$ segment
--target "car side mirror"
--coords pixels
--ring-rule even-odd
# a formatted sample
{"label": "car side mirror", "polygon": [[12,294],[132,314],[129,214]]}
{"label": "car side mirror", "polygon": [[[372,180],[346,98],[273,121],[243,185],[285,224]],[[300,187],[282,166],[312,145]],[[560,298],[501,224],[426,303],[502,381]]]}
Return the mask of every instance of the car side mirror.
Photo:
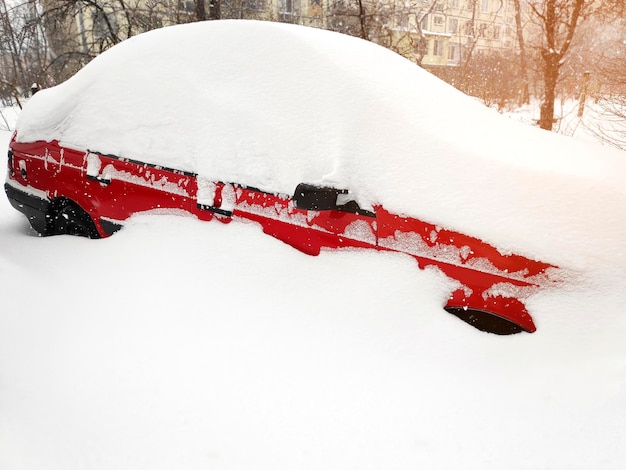
{"label": "car side mirror", "polygon": [[340,194],[347,194],[348,190],[329,187],[325,187],[304,183],[300,183],[296,188],[293,198],[294,204],[298,209],[311,210],[339,210],[337,199]]}

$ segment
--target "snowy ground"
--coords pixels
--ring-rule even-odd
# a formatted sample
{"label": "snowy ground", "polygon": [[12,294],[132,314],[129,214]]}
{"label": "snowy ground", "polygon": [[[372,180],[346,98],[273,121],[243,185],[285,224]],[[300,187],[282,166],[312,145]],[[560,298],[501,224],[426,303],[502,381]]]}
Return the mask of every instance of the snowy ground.
{"label": "snowy ground", "polygon": [[[204,223],[176,216],[138,216],[113,237],[98,241],[66,236],[39,238],[31,231],[25,218],[0,197],[0,469],[5,470],[312,469],[589,470],[621,470],[626,459],[626,337],[624,245],[598,247],[598,264],[584,262],[569,282],[533,295],[527,303],[538,329],[536,333],[502,337],[477,331],[442,310],[450,285],[436,270],[420,271],[409,257],[364,251],[326,252],[311,258],[266,235],[253,224]],[[595,227],[589,227],[586,243],[604,239]],[[0,148],[6,148],[9,131],[0,131]],[[624,207],[614,207],[616,220],[623,218]]]}
{"label": "snowy ground", "polygon": [[[619,119],[619,115],[608,113],[605,105],[599,104],[589,97],[585,103],[582,116],[578,116],[580,101],[572,99],[558,100],[555,104],[555,117],[556,121],[553,131],[565,135],[574,137],[579,140],[587,142],[593,142],[607,145],[611,142],[623,143],[623,137],[626,133],[626,123]],[[503,114],[513,119],[532,125],[539,119],[540,111],[540,100],[534,100],[530,104],[504,112]],[[602,128],[603,132],[599,132]]]}

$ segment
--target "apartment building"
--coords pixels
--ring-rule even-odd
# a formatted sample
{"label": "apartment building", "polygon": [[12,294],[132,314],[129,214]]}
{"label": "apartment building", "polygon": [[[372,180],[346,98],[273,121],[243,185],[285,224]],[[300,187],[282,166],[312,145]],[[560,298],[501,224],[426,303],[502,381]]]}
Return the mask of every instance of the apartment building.
{"label": "apartment building", "polygon": [[428,66],[453,66],[461,64],[470,54],[478,55],[514,49],[516,47],[515,10],[512,0],[439,0],[429,12],[420,18],[422,31],[427,42],[427,50],[422,60],[422,64]]}
{"label": "apartment building", "polygon": [[[266,1],[266,11],[271,19],[366,35],[371,40],[391,49],[425,66],[458,66],[469,56],[516,49],[515,7],[512,0],[377,0],[340,0],[250,0],[255,2]],[[365,16],[361,26],[359,17],[361,5]]]}
{"label": "apartment building", "polygon": [[[207,18],[230,19],[234,18],[279,21],[334,30],[367,38],[393,50],[426,67],[457,66],[470,56],[496,51],[510,50],[516,47],[515,32],[515,11],[512,0],[268,0],[204,0],[203,6]],[[156,27],[196,20],[198,0],[132,0],[122,3],[111,0],[101,0],[89,4],[73,3],[72,20],[69,30],[73,31],[73,40],[80,44],[78,49],[85,54],[95,54],[128,37]],[[67,32],[56,48],[63,49],[69,45]],[[59,6],[59,0],[44,0],[45,6]]]}

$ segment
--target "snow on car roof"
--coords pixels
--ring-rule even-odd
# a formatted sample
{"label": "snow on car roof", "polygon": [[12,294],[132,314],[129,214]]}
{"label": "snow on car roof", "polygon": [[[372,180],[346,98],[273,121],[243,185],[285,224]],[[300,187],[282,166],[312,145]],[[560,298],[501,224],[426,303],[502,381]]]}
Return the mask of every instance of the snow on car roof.
{"label": "snow on car roof", "polygon": [[17,125],[19,141],[58,140],[64,145],[190,171],[215,180],[235,182],[273,192],[291,194],[300,181],[347,188],[361,205],[368,208],[379,203],[392,212],[413,216],[477,236],[501,248],[558,263],[581,266],[590,257],[608,254],[606,246],[624,247],[626,224],[615,220],[615,206],[625,208],[626,196],[623,185],[626,168],[625,154],[535,129],[504,117],[463,94],[402,57],[373,43],[328,31],[285,24],[239,20],[222,20],[168,27],[131,38],[100,55],[67,82],[36,94],[24,109]]}

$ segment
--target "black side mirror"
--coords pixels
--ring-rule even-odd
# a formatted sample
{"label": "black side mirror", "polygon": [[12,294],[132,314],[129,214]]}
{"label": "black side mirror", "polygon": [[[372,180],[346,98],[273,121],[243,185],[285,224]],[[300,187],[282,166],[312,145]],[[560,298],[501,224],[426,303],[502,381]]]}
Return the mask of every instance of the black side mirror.
{"label": "black side mirror", "polygon": [[329,187],[323,187],[305,183],[300,183],[296,188],[293,199],[295,206],[300,209],[309,210],[339,210],[337,202],[337,198],[339,194],[347,194],[348,190]]}

